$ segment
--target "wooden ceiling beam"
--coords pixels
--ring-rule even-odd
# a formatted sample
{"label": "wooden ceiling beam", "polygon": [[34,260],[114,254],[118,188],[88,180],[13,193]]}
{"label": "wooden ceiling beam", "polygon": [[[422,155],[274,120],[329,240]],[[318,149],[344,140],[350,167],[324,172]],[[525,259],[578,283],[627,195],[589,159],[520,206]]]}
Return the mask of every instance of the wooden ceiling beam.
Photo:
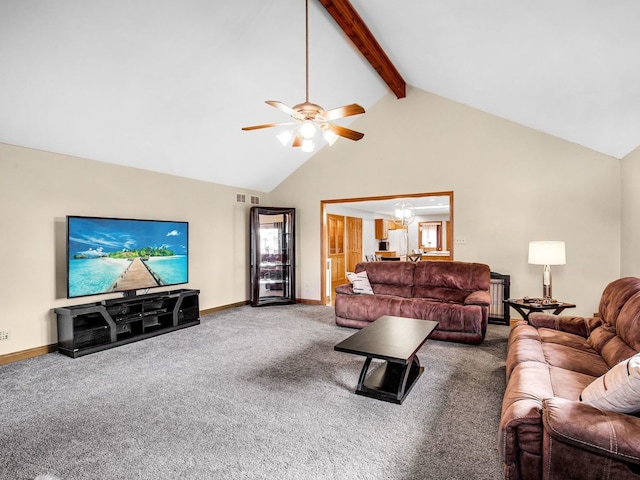
{"label": "wooden ceiling beam", "polygon": [[318,0],[324,7],[353,43],[369,62],[394,93],[398,99],[406,97],[406,83],[360,16],[348,0]]}

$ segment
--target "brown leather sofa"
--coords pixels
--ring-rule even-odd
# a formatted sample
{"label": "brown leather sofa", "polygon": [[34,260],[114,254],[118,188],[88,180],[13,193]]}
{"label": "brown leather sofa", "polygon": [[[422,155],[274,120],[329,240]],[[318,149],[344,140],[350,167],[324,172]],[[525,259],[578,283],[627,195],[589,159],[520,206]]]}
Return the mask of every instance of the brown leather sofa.
{"label": "brown leather sofa", "polygon": [[366,271],[374,295],[354,293],[352,285],[342,285],[336,288],[335,312],[337,324],[348,327],[362,328],[384,315],[388,315],[438,321],[439,325],[430,338],[473,344],[478,344],[483,341],[486,331],[488,319],[490,276],[490,268],[486,264],[448,261],[416,262],[361,262],[356,265],[355,273]]}
{"label": "brown leather sofa", "polygon": [[529,323],[521,321],[511,327],[506,364],[507,385],[503,400],[499,437],[499,448],[502,454],[505,479],[609,479],[613,480],[640,479],[640,417],[631,413],[621,413],[594,407],[585,402],[585,388],[618,364],[635,355],[640,349],[640,278],[627,277],[612,282],[604,289],[599,306],[599,317],[591,318],[534,313],[529,316]]}

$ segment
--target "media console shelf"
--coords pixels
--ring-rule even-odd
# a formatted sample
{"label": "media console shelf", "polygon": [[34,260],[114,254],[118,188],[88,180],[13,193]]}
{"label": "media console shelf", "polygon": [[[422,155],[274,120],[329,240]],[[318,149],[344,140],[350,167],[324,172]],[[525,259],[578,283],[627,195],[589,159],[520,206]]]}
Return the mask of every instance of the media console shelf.
{"label": "media console shelf", "polygon": [[58,333],[58,352],[74,358],[140,340],[199,324],[199,290],[183,289],[172,291],[107,300],[99,302],[56,308]]}

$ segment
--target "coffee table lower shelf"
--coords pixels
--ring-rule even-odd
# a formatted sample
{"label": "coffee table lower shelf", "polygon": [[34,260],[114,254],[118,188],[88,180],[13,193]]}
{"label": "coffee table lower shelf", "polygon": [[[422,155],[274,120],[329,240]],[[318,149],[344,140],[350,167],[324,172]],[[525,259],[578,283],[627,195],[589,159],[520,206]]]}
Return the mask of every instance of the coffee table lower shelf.
{"label": "coffee table lower shelf", "polygon": [[382,363],[367,376],[372,359],[372,357],[367,357],[360,375],[358,385],[355,393],[380,400],[398,404],[402,404],[404,400],[424,371],[424,367],[420,366],[419,360],[415,355],[405,364],[386,361]]}

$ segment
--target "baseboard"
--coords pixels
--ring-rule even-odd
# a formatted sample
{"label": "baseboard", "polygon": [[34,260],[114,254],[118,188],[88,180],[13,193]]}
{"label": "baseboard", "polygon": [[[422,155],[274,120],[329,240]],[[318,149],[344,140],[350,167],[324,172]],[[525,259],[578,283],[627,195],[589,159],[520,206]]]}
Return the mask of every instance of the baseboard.
{"label": "baseboard", "polygon": [[301,304],[316,305],[322,305],[321,300],[307,299],[298,298],[297,300],[296,298],[296,302]]}
{"label": "baseboard", "polygon": [[250,303],[247,299],[247,301],[239,302],[211,308],[203,310],[200,311],[200,316],[201,316],[218,312],[223,311],[229,309],[236,308],[242,306],[248,305]]}
{"label": "baseboard", "polygon": [[26,359],[38,356],[57,351],[57,344],[52,344],[20,351],[2,355],[0,355],[0,365],[2,365]]}
{"label": "baseboard", "polygon": [[[230,304],[203,310],[200,312],[201,316],[214,313],[225,310],[242,306],[248,305],[251,303],[249,299],[247,301]],[[321,300],[309,299],[297,298],[296,303],[312,305],[322,305]]]}

